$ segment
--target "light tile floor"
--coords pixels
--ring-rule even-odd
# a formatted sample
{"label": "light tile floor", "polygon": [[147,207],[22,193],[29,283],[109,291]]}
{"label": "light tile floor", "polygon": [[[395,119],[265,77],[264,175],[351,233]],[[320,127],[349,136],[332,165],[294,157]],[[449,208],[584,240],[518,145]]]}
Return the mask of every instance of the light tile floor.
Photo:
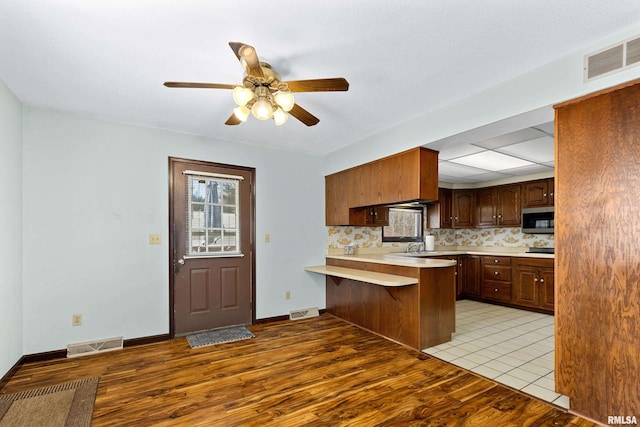
{"label": "light tile floor", "polygon": [[462,299],[456,303],[456,331],[452,336],[452,341],[423,350],[426,353],[544,400],[569,409],[569,398],[554,391],[554,316]]}

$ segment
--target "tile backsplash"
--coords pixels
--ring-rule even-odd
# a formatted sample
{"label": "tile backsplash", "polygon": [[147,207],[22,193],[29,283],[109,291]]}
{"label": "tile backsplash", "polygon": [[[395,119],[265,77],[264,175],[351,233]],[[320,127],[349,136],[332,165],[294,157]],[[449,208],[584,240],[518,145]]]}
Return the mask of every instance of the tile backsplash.
{"label": "tile backsplash", "polygon": [[[484,228],[482,229],[426,229],[424,234],[431,234],[435,236],[435,246],[492,247],[518,248],[539,247],[554,247],[554,234],[528,234],[522,233],[521,228]],[[400,243],[382,243],[382,227],[333,226],[328,228],[328,240],[327,245],[329,249],[339,249],[349,245],[353,245],[360,248],[380,248],[384,246],[396,247],[405,246]]]}

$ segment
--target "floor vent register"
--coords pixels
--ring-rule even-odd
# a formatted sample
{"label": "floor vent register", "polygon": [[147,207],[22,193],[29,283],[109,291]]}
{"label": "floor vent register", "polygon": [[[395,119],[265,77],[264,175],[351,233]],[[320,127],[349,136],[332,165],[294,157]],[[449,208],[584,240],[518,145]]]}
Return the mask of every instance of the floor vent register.
{"label": "floor vent register", "polygon": [[297,320],[307,318],[315,317],[319,316],[319,311],[317,307],[303,309],[291,311],[289,316],[290,320]]}
{"label": "floor vent register", "polygon": [[123,349],[123,337],[117,337],[104,340],[99,340],[80,343],[70,344],[67,347],[67,357],[69,358],[105,352]]}

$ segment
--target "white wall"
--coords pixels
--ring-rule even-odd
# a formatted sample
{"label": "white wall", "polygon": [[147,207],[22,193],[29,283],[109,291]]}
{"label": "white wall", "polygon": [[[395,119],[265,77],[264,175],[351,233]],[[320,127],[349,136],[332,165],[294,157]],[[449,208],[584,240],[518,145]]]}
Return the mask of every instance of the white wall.
{"label": "white wall", "polygon": [[23,284],[22,269],[22,165],[22,105],[0,79],[0,221],[0,369],[0,378],[23,356],[23,327],[22,288]]}
{"label": "white wall", "polygon": [[[325,305],[324,280],[303,271],[303,266],[324,262],[324,196],[321,158],[169,132],[95,120],[53,111],[24,108],[24,353],[29,354],[65,348],[68,343],[119,336],[126,339],[167,333],[169,328],[168,283],[168,156],[210,161],[256,168],[256,186],[257,252],[256,257],[257,319],[287,314],[291,309]],[[148,244],[149,233],[162,233],[163,244],[158,246]],[[83,326],[71,327],[73,313],[83,314]],[[264,243],[264,233],[271,234],[271,243]],[[285,301],[285,290],[291,290],[291,301]]]}
{"label": "white wall", "polygon": [[[548,108],[547,121],[553,120],[553,104],[578,97],[605,88],[640,77],[640,65],[587,83],[583,83],[583,67],[584,55],[612,45],[640,34],[640,26],[636,26],[609,37],[594,45],[584,47],[574,53],[511,80],[470,96],[446,107],[412,119],[401,126],[394,127],[329,154],[325,158],[325,174],[331,173],[422,145],[426,145],[474,129],[485,126],[484,139],[495,136],[543,123],[540,119],[542,109]],[[495,126],[495,134],[491,133],[489,124],[497,124],[502,121],[501,126]],[[507,121],[515,116],[521,116],[511,123]],[[530,112],[534,112],[528,123],[527,116]],[[519,127],[507,129],[510,125]]]}

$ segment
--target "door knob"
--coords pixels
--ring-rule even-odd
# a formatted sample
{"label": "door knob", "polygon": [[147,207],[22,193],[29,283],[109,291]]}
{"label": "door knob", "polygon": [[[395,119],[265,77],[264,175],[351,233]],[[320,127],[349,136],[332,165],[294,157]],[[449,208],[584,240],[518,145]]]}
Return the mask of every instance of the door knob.
{"label": "door knob", "polygon": [[184,265],[185,262],[184,259],[180,259],[176,262],[180,265]]}

